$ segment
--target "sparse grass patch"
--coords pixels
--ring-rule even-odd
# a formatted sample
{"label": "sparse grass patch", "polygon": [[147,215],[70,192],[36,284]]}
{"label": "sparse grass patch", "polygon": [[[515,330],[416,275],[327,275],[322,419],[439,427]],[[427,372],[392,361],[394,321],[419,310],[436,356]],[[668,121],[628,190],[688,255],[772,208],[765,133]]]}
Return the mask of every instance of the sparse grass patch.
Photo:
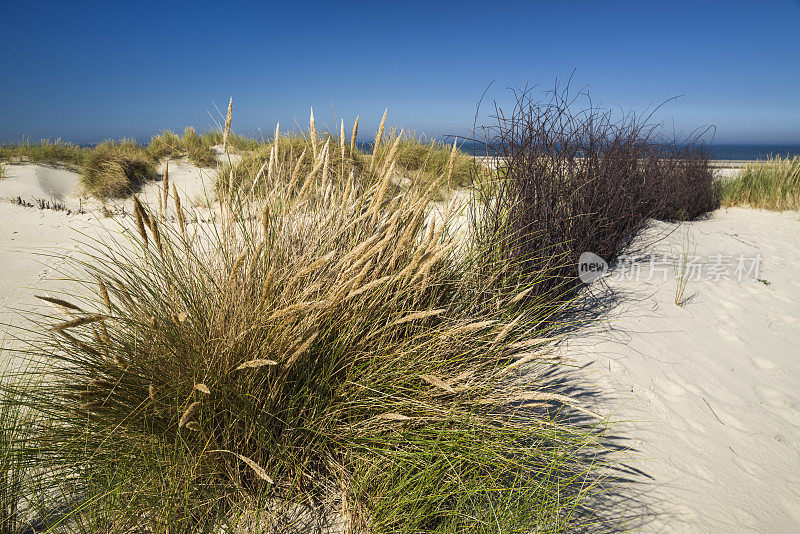
{"label": "sparse grass patch", "polygon": [[65,142],[59,139],[52,141],[48,139],[43,139],[38,143],[32,143],[28,140],[18,143],[0,145],[0,161],[19,163],[37,163],[49,165],[64,165],[76,168],[81,167],[90,149],[83,148],[71,143]]}
{"label": "sparse grass patch", "polygon": [[676,283],[674,303],[679,307],[684,307],[688,302],[686,294],[686,287],[693,274],[692,268],[690,264],[696,249],[693,244],[690,234],[687,232],[686,236],[679,254],[673,256],[677,256],[677,262],[674,267],[675,285]]}
{"label": "sparse grass patch", "polygon": [[146,182],[156,180],[157,176],[154,159],[145,151],[143,146],[131,140],[123,140],[119,142],[111,141],[103,142],[92,149],[88,154],[84,162],[81,182],[86,191],[100,198],[123,198],[135,192]]}
{"label": "sparse grass patch", "polygon": [[187,127],[182,136],[170,131],[165,131],[151,138],[147,151],[154,159],[159,160],[167,157],[176,158],[185,157],[199,167],[208,167],[216,165],[217,159],[211,147],[217,144],[215,136],[206,134],[200,135],[191,127]]}
{"label": "sparse grass patch", "polygon": [[[263,148],[270,142],[262,137],[238,134],[234,132],[230,132],[228,140],[228,146],[234,153],[243,154]],[[212,145],[222,145],[223,137],[223,133],[216,131],[204,132],[203,136],[210,142],[213,141]]]}
{"label": "sparse grass patch", "polygon": [[6,178],[6,168],[4,163],[0,162],[0,180]]}
{"label": "sparse grass patch", "polygon": [[755,208],[781,211],[786,210],[800,210],[800,157],[784,158],[776,157],[767,161],[748,164],[735,179],[722,182],[722,203],[726,206],[746,205]]}

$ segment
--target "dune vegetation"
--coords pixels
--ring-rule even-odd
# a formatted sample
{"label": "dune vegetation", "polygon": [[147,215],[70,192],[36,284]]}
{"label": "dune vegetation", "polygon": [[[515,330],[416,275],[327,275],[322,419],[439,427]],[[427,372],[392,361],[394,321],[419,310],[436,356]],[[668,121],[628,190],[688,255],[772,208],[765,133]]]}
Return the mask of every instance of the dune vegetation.
{"label": "dune vegetation", "polygon": [[719,193],[707,155],[694,140],[666,142],[659,134],[659,128],[629,114],[617,119],[611,112],[592,106],[587,96],[586,107],[581,107],[580,95],[570,95],[567,88],[552,91],[540,100],[530,90],[518,93],[515,107],[509,113],[499,114],[496,123],[487,127],[486,151],[503,163],[486,171],[493,179],[476,181],[473,214],[479,214],[481,222],[475,224],[477,240],[499,257],[504,257],[519,269],[539,278],[529,297],[549,300],[570,294],[579,284],[576,266],[581,253],[591,252],[611,263],[630,247],[634,239],[653,220],[682,221],[696,218],[719,207]]}
{"label": "dune vegetation", "polygon": [[346,133],[343,121],[338,136],[330,133],[317,134],[312,111],[308,133],[301,134],[282,135],[278,124],[271,140],[265,141],[256,148],[243,153],[240,160],[224,162],[217,175],[217,189],[228,194],[233,193],[263,196],[268,194],[278,181],[297,193],[305,183],[300,180],[312,172],[322,172],[336,182],[343,180],[351,174],[366,182],[374,177],[375,170],[369,168],[368,159],[357,149],[358,119],[354,122],[351,132]]}
{"label": "dune vegetation", "polygon": [[211,134],[198,134],[193,127],[187,127],[181,136],[168,130],[152,137],[147,147],[147,153],[156,160],[168,158],[178,159],[184,157],[199,167],[211,167],[217,165],[217,159],[212,147],[219,143],[215,135]]}
{"label": "dune vegetation", "polygon": [[103,142],[89,151],[83,160],[81,182],[86,192],[100,198],[124,198],[138,191],[141,186],[149,181],[155,181],[157,177],[154,159],[148,155],[143,146],[131,140],[123,140],[118,142],[110,141]]}
{"label": "dune vegetation", "polygon": [[58,140],[52,141],[45,139],[37,143],[26,142],[0,145],[0,163],[11,164],[29,163],[67,167],[81,173],[81,181],[86,193],[102,198],[115,197],[127,197],[148,181],[156,180],[155,160],[148,155],[143,146],[132,140],[106,141],[90,148],[80,146]]}
{"label": "dune vegetation", "polygon": [[776,157],[763,162],[757,162],[749,164],[733,179],[722,183],[722,203],[726,206],[732,206],[743,205],[757,208],[780,211],[785,210],[800,210],[800,157],[786,158]]}
{"label": "dune vegetation", "polygon": [[[242,135],[229,130],[227,139],[222,131],[205,131],[200,133],[188,126],[181,135],[167,129],[152,137],[146,146],[129,139],[105,141],[92,147],[81,147],[59,140],[0,145],[0,162],[63,165],[82,172],[85,192],[101,198],[122,198],[135,194],[144,183],[157,179],[154,165],[163,160],[185,158],[196,166],[218,168],[218,185],[223,189],[230,186],[239,187],[256,182],[256,176],[269,170],[271,154],[276,137],[270,138]],[[381,160],[391,159],[396,164],[392,187],[402,182],[431,183],[451,165],[448,182],[439,185],[438,199],[442,200],[450,190],[466,187],[476,175],[477,160],[460,151],[452,152],[452,145],[391,131],[385,132],[386,114],[380,126],[380,133],[370,145],[357,144],[358,118],[345,134],[343,121],[339,132],[317,131],[312,124],[307,132],[285,132],[278,136],[280,161],[272,161],[275,166],[298,168],[298,174],[307,173],[313,168],[317,154],[329,142],[336,145],[337,154],[328,155],[340,165],[345,159],[356,173],[369,166],[372,159]],[[219,157],[214,148],[224,145],[237,158]],[[281,174],[291,177],[291,172]]]}
{"label": "dune vegetation", "polygon": [[[430,140],[411,134],[398,133],[396,129],[390,129],[388,142],[377,142],[372,152],[374,157],[385,158],[390,150],[395,150],[394,156],[399,167],[414,172],[418,172],[429,181],[439,176],[451,166],[449,183],[443,184],[450,190],[470,185],[471,181],[477,174],[476,159],[460,150],[452,151],[452,145],[434,139]],[[400,139],[395,146],[394,139]]]}
{"label": "dune vegetation", "polygon": [[[227,145],[227,163],[219,168],[218,201],[209,222],[190,219],[177,189],[165,189],[160,207],[147,206],[134,196],[135,225],[120,224],[121,238],[87,241],[84,255],[70,260],[72,281],[81,289],[68,297],[40,295],[55,311],[32,318],[32,340],[12,355],[30,363],[21,373],[5,373],[0,413],[0,474],[9,489],[0,495],[4,533],[38,521],[54,532],[222,532],[307,531],[327,521],[343,532],[564,532],[608,526],[602,501],[609,485],[602,421],[553,379],[562,363],[551,345],[577,324],[577,257],[590,250],[613,262],[651,218],[693,218],[715,207],[718,199],[706,157],[695,145],[657,143],[653,127],[571,108],[562,92],[542,102],[525,95],[485,142],[506,163],[496,167],[465,163],[456,145],[418,148],[423,142],[379,127],[370,157],[356,149],[357,119],[349,132],[317,134],[312,116],[307,132],[285,137],[279,129],[235,162],[230,105],[224,131],[212,139]],[[154,158],[174,157],[186,137],[164,132],[146,149],[132,142],[106,143],[87,155],[87,187],[106,197],[136,192],[131,185],[154,179]],[[473,183],[472,194],[441,201],[441,190],[456,183]],[[45,487],[50,506],[25,499]],[[409,184],[398,181],[398,168],[410,172]]]}
{"label": "dune vegetation", "polygon": [[88,150],[77,145],[57,139],[53,141],[46,138],[37,143],[33,143],[28,140],[21,142],[4,144],[0,145],[0,160],[9,163],[37,163],[49,165],[62,165],[78,169],[82,166]]}
{"label": "dune vegetation", "polygon": [[513,380],[520,373],[555,363],[546,349],[554,304],[523,299],[537,277],[513,278],[514,265],[486,254],[447,229],[461,207],[455,204],[435,216],[433,192],[449,177],[450,168],[425,189],[392,190],[394,160],[376,160],[359,175],[348,161],[336,175],[329,154],[343,151],[330,143],[318,147],[311,170],[292,177],[293,168],[277,166],[271,185],[258,195],[233,187],[223,196],[220,216],[210,225],[189,224],[175,190],[172,195],[175,223],[135,200],[136,228],[124,230],[128,246],[96,242],[80,265],[86,298],[49,301],[70,313],[39,319],[41,335],[30,349],[30,356],[45,355],[47,380],[16,404],[47,415],[48,423],[29,432],[27,451],[32,463],[49,467],[39,477],[73,481],[61,486],[71,500],[79,493],[92,504],[74,512],[73,523],[122,530],[145,524],[156,531],[195,532],[257,521],[259,532],[299,509],[336,519],[350,532],[496,532],[561,531],[596,520],[581,504],[596,490],[592,457],[599,447],[594,425],[569,425],[541,408],[553,402],[577,405],[578,401],[547,389],[547,382]]}

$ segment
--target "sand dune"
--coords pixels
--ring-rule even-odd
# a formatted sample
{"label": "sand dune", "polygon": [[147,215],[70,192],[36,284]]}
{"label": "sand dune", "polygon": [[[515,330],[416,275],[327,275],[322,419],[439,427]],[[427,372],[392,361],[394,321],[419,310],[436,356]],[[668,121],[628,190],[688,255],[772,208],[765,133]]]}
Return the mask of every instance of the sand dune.
{"label": "sand dune", "polygon": [[[12,324],[20,327],[24,322],[18,310],[40,310],[44,305],[33,294],[65,292],[72,289],[59,272],[69,263],[63,258],[76,255],[85,243],[92,239],[113,239],[119,235],[119,224],[133,224],[133,200],[111,200],[104,202],[80,196],[79,174],[72,171],[37,165],[8,165],[6,178],[0,181],[0,264],[2,271],[0,278],[0,324]],[[183,205],[198,217],[203,218],[208,212],[207,204],[214,196],[212,170],[201,169],[185,161],[171,161],[169,172],[170,182],[175,184],[183,201]],[[154,182],[144,186],[139,195],[156,206],[162,182]],[[39,209],[35,199],[63,202],[65,210]],[[0,327],[0,345],[10,346],[15,333],[9,327]],[[17,204],[16,197],[33,207]],[[158,169],[163,174],[163,162]]]}
{"label": "sand dune", "polygon": [[0,198],[5,199],[20,196],[24,201],[32,202],[36,199],[53,200],[68,202],[70,206],[74,203],[77,212],[77,200],[79,196],[79,174],[69,170],[32,164],[7,166],[7,177],[0,181]]}
{"label": "sand dune", "polygon": [[[565,352],[586,368],[579,375],[599,389],[601,400],[591,407],[618,422],[611,431],[635,452],[627,463],[643,472],[632,492],[640,493],[641,503],[626,502],[628,517],[641,512],[646,516],[632,522],[646,532],[800,532],[800,306],[800,214],[733,208],[714,212],[707,220],[683,224],[676,229],[660,222],[649,235],[672,231],[668,238],[644,250],[645,256],[681,253],[689,241],[689,254],[701,259],[700,279],[688,281],[684,307],[674,305],[676,281],[672,268],[651,272],[647,259],[635,266],[624,261],[593,287],[598,293],[605,283],[618,299],[607,318],[571,339]],[[759,273],[738,279],[735,272],[740,254],[749,268],[751,258],[761,257]]]}

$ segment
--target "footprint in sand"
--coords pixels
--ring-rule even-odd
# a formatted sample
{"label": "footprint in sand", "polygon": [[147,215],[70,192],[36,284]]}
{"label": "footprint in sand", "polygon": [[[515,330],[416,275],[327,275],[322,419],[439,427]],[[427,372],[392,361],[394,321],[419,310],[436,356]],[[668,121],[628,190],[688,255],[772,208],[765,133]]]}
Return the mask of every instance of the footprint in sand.
{"label": "footprint in sand", "polygon": [[[758,399],[762,404],[762,409],[767,409],[771,417],[777,417],[792,427],[800,427],[800,408],[794,398],[782,392],[770,387],[761,385],[757,385],[752,388]],[[785,431],[790,431],[786,428]]]}
{"label": "footprint in sand", "polygon": [[729,511],[733,516],[733,522],[730,524],[747,525],[755,525],[759,523],[758,519],[755,515],[740,508],[736,508]]}
{"label": "footprint in sand", "polygon": [[[790,481],[786,485],[789,490],[797,497],[800,498],[800,483],[798,483]],[[800,512],[800,509],[797,511]]]}
{"label": "footprint in sand", "polygon": [[725,327],[718,327],[717,332],[720,337],[727,342],[731,344],[742,344],[743,340],[736,332]]}
{"label": "footprint in sand", "polygon": [[783,509],[786,511],[787,515],[799,525],[800,525],[800,506],[798,506],[797,500],[784,496],[781,500]]}
{"label": "footprint in sand", "polygon": [[692,434],[698,436],[705,436],[709,433],[709,429],[707,425],[696,421],[694,418],[690,418],[685,421],[692,430]]}
{"label": "footprint in sand", "polygon": [[626,371],[626,368],[623,364],[612,358],[606,358],[606,362],[602,365],[611,373],[618,375]]}
{"label": "footprint in sand", "polygon": [[765,405],[772,408],[781,409],[786,408],[788,399],[786,395],[778,390],[768,386],[758,384],[753,386],[753,390],[756,395],[757,399]]}
{"label": "footprint in sand", "polygon": [[767,316],[767,321],[785,325],[791,325],[797,322],[798,318],[793,316],[781,313],[769,313]]}
{"label": "footprint in sand", "polygon": [[700,396],[702,395],[702,391],[698,386],[683,379],[679,375],[665,374],[666,378],[683,388],[690,393]]}

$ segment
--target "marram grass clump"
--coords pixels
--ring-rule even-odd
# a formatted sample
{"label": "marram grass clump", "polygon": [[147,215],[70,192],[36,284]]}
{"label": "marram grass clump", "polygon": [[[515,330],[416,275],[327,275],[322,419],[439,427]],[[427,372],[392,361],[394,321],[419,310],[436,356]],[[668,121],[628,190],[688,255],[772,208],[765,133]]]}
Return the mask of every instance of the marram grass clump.
{"label": "marram grass clump", "polygon": [[167,158],[186,158],[199,167],[211,167],[216,165],[217,161],[216,156],[211,147],[217,144],[215,135],[206,134],[200,135],[191,127],[187,127],[184,131],[182,136],[168,130],[164,131],[157,135],[152,137],[147,147],[147,153],[155,159],[160,160]]}
{"label": "marram grass clump", "polygon": [[157,175],[154,160],[144,149],[141,145],[131,140],[123,140],[119,142],[111,141],[103,142],[92,149],[88,154],[84,162],[81,181],[85,191],[100,198],[123,198],[135,193],[145,182],[157,180]]}
{"label": "marram grass clump", "polygon": [[722,183],[722,204],[726,206],[746,205],[750,207],[780,211],[785,210],[800,210],[800,155],[793,158],[784,158],[776,157],[763,162],[750,163],[733,179]]}
{"label": "marram grass clump", "polygon": [[393,191],[389,186],[395,161],[373,161],[368,181],[359,180],[354,172],[331,174],[334,144],[312,147],[313,170],[293,178],[289,167],[279,167],[264,193],[252,196],[244,187],[223,191],[216,220],[205,225],[188,223],[173,192],[178,222],[168,222],[136,199],[134,228],[125,227],[125,243],[98,242],[79,270],[89,297],[72,302],[46,297],[68,315],[43,320],[44,336],[31,350],[46,357],[49,381],[27,399],[31,409],[49,414],[55,424],[30,440],[54,473],[73,473],[92,504],[75,513],[86,523],[186,532],[210,531],[222,524],[235,528],[248,521],[259,532],[282,524],[286,511],[301,509],[335,520],[348,532],[562,532],[589,520],[581,504],[593,491],[592,466],[580,459],[598,448],[589,429],[564,425],[541,410],[543,404],[576,401],[544,390],[535,373],[517,382],[517,373],[554,364],[545,348],[552,308],[520,297],[529,289],[522,283],[496,284],[509,265],[495,264],[468,241],[457,241],[447,227],[459,209],[452,203],[444,214],[432,215],[434,182],[428,188]]}

